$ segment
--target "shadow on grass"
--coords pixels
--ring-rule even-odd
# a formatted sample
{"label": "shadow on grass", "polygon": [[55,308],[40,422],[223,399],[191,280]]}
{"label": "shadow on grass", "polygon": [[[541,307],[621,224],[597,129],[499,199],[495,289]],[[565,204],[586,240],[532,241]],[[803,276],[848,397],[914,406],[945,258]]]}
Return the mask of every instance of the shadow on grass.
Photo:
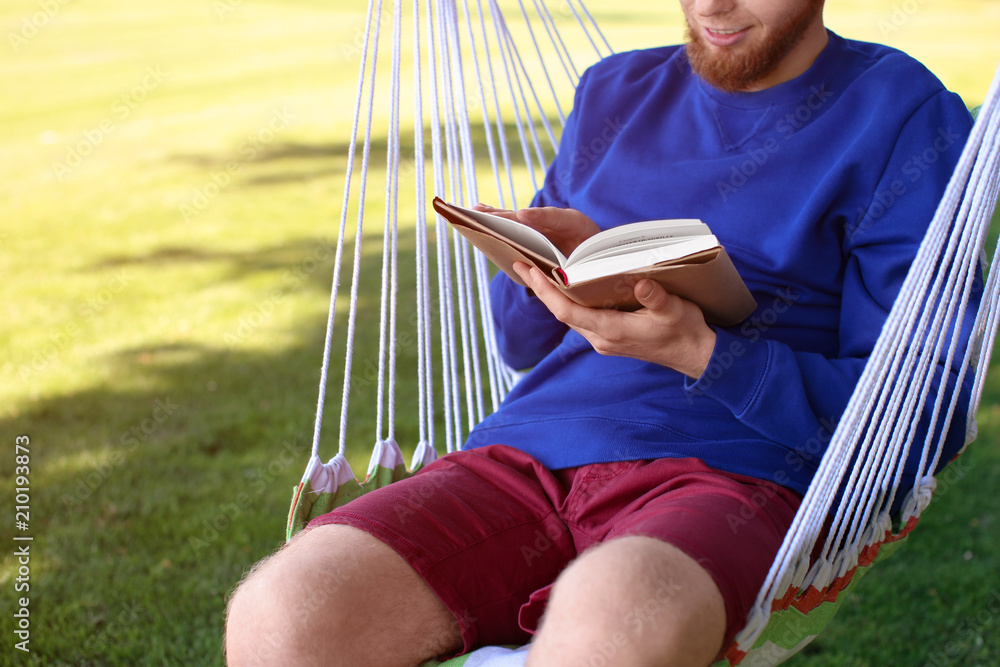
{"label": "shadow on grass", "polygon": [[[316,269],[303,275],[298,289],[316,293],[318,306],[294,321],[296,334],[290,343],[271,349],[258,349],[255,338],[264,326],[293,316],[279,302],[266,320],[254,321],[259,304],[250,302],[228,328],[237,335],[211,346],[182,343],[138,345],[109,352],[101,361],[127,388],[104,384],[70,394],[39,399],[14,418],[0,420],[2,433],[26,433],[31,437],[32,582],[33,656],[47,664],[221,664],[221,637],[225,597],[251,564],[282,544],[290,494],[308,461],[325,327],[325,306],[333,257],[325,257]],[[369,334],[357,336],[348,440],[354,472],[362,477],[374,442],[375,380],[379,294],[381,287],[376,271],[364,271],[360,285],[358,327]],[[222,262],[232,276],[241,278],[308,261],[316,240],[304,239],[254,252],[203,253],[191,248],[167,248],[145,257],[115,257],[93,269],[151,262]],[[335,361],[342,357],[347,317],[338,317],[321,456],[335,454],[342,370]],[[416,366],[413,296],[401,294],[397,355],[401,375],[411,376]],[[411,381],[404,380],[397,394],[396,440],[410,452],[417,442],[416,395]],[[413,275],[413,244],[404,243],[400,251],[401,275]],[[12,479],[14,461],[7,456],[0,466],[0,477]],[[0,494],[6,506],[13,507],[13,486],[5,484]],[[13,618],[5,614],[0,629],[11,637]]]}
{"label": "shadow on grass", "polygon": [[[261,168],[274,163],[292,162],[297,168],[248,176],[241,181],[240,187],[275,185],[329,178],[335,176],[342,178],[346,171],[347,158],[351,143],[344,141],[325,144],[313,144],[298,142],[276,142],[261,147],[249,161]],[[523,168],[525,164],[522,146],[515,127],[506,127],[504,131],[504,147],[495,129],[492,134],[494,150],[498,160],[502,160],[502,149],[506,148],[513,169]],[[208,154],[183,154],[172,156],[172,160],[212,170],[225,169],[235,161],[241,162],[238,155]],[[492,169],[484,123],[471,123],[470,135],[478,173],[491,173]],[[413,180],[414,163],[414,144],[412,132],[401,132],[398,154],[402,181]],[[384,136],[373,136],[369,146],[369,163],[373,169],[384,173],[389,147],[388,138]],[[553,147],[540,122],[536,127],[539,144],[546,161],[555,156]],[[355,142],[354,170],[359,170],[365,145],[362,139]],[[425,131],[425,162],[430,165],[431,157],[430,132]],[[554,115],[547,118],[551,128],[559,127],[558,118]],[[531,148],[531,160],[537,160],[536,148]]]}
{"label": "shadow on grass", "polygon": [[329,238],[313,237],[299,239],[269,248],[231,251],[207,250],[193,246],[166,246],[144,254],[123,254],[110,256],[85,268],[87,272],[131,266],[161,266],[206,263],[223,263],[227,266],[229,275],[233,278],[240,278],[265,271],[289,270],[307,261],[310,275],[316,273],[315,279],[300,283],[303,287],[323,291],[329,291],[329,277],[332,266],[316,264],[317,258],[324,260],[333,258],[336,247],[335,241]]}
{"label": "shadow on grass", "polygon": [[[322,308],[294,320],[295,338],[275,349],[253,346],[265,322],[252,321],[260,303],[249,303],[229,324],[236,337],[211,346],[181,343],[133,346],[108,353],[101,361],[130,388],[139,377],[145,390],[100,385],[70,394],[39,399],[14,418],[0,420],[3,434],[26,433],[31,436],[31,604],[34,659],[42,664],[220,664],[225,597],[250,565],[282,544],[290,492],[307,462],[325,325]],[[997,531],[1000,505],[994,490],[1000,485],[1000,385],[996,372],[984,395],[980,439],[959,463],[963,478],[939,496],[904,549],[865,579],[826,636],[809,649],[798,665],[881,664],[873,655],[898,655],[898,664],[923,664],[929,651],[946,651],[950,638],[959,638],[968,664],[990,664],[998,651],[996,616],[979,623],[980,610],[989,609],[1000,553]],[[165,248],[141,257],[112,257],[92,270],[132,263],[220,262],[238,279],[303,264],[320,241],[308,238],[250,252],[205,253],[194,248]],[[356,473],[362,475],[373,441],[375,335],[359,336],[348,436]],[[359,328],[370,333],[377,327],[380,284],[372,272],[364,272],[360,292]],[[324,303],[333,261],[328,257],[303,274],[297,289],[312,292]],[[329,401],[322,455],[335,453],[337,400]],[[415,421],[403,418],[397,426],[397,441],[411,450],[418,438]],[[399,415],[415,414],[415,393],[408,382],[396,396]],[[404,333],[412,320],[413,298],[400,297],[400,321]],[[416,351],[410,344],[398,348],[400,368],[413,369]],[[404,242],[400,255],[403,275],[413,274],[413,247]],[[336,366],[329,383],[331,398],[338,396],[342,379]],[[13,457],[0,461],[0,478],[12,479]],[[340,317],[334,358],[343,350],[344,317]],[[11,637],[13,616],[0,615],[0,631]],[[13,485],[6,484],[0,494],[13,507]],[[277,307],[268,321],[293,318]],[[14,572],[14,559],[7,555],[3,571]],[[923,610],[918,623],[911,617],[914,608]]]}
{"label": "shadow on grass", "polygon": [[[34,656],[48,664],[219,664],[225,597],[251,564],[281,545],[291,487],[297,482],[307,459],[323,327],[321,317],[302,323],[303,334],[296,343],[273,351],[164,346],[137,347],[114,354],[106,360],[121,375],[144,374],[156,389],[138,392],[102,387],[44,401],[15,420],[0,421],[4,434],[26,429],[32,439],[32,553],[31,608],[35,624]],[[902,664],[919,664],[920,646],[943,642],[940,619],[953,618],[946,627],[955,632],[989,602],[988,579],[1000,555],[995,531],[1000,511],[993,489],[1000,483],[996,442],[1000,429],[993,424],[981,436],[982,451],[972,450],[962,483],[939,498],[904,550],[872,573],[852,595],[857,598],[831,626],[834,639],[817,642],[805,653],[811,664],[845,664],[842,659],[812,662],[833,655],[850,656],[849,664],[870,664],[871,645],[850,640],[875,617],[881,621],[873,641],[903,627],[915,640],[899,648]],[[349,443],[358,454],[354,470],[361,475],[372,440],[370,414],[356,414]],[[909,611],[915,601],[926,604],[928,622],[914,623]],[[414,424],[403,424],[398,435],[400,442],[415,442]],[[335,424],[327,424],[325,454],[334,453]],[[352,404],[371,411],[359,395]],[[974,550],[975,563],[962,555]]]}

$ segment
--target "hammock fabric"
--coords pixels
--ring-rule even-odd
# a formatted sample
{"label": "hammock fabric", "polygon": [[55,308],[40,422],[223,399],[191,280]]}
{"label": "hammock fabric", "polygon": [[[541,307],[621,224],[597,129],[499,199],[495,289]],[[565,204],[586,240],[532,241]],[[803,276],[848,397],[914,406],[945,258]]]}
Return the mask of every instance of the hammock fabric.
{"label": "hammock fabric", "polygon": [[[419,439],[411,466],[414,471],[436,458],[435,427],[443,423],[445,450],[460,448],[464,432],[497,407],[518,376],[500,360],[490,326],[487,262],[441,221],[428,225],[425,178],[425,127],[429,127],[434,192],[468,204],[479,201],[473,134],[485,142],[495,191],[490,198],[506,208],[516,207],[518,183],[532,195],[558,143],[548,117],[565,118],[558,99],[571,93],[580,73],[548,7],[534,0],[534,19],[521,0],[517,6],[524,25],[509,23],[497,4],[477,5],[412,0],[413,161],[400,159],[403,4],[398,0],[393,7],[388,100],[376,100],[376,65],[383,12],[381,0],[370,0],[361,57],[353,133],[363,147],[358,192],[352,190],[356,145],[349,151],[312,452],[307,468],[293,495],[286,536],[289,540],[311,519],[374,489],[410,475],[394,437],[395,420],[400,180],[414,179],[416,282],[405,303],[415,302]],[[971,345],[963,347],[957,331],[981,266],[985,240],[1000,185],[1000,76],[998,72],[950,183],[863,374],[748,619],[719,665],[776,665],[800,650],[820,632],[867,571],[900,547],[931,499],[942,445],[966,371],[974,373],[966,444],[975,438],[975,416],[997,329],[1000,288],[998,271],[988,272]],[[372,128],[377,109],[389,111],[382,250],[378,365],[375,372],[376,442],[365,483],[357,483],[345,455],[358,307]],[[324,463],[318,452],[332,352],[340,278],[349,239],[345,223],[350,209],[358,212],[345,346],[338,454]],[[522,665],[527,652],[492,646],[435,666]],[[574,0],[563,6],[561,19],[572,19],[598,59],[611,50],[583,5]],[[912,446],[921,448],[920,471],[914,489],[899,489],[901,471]],[[953,391],[935,390],[935,367],[960,368]],[[914,442],[916,423],[926,404],[934,409],[925,442]],[[522,152],[517,160],[509,153],[507,133],[512,125]],[[421,92],[425,79],[431,95],[427,122]],[[889,516],[898,494],[906,494],[900,515]],[[534,54],[524,58],[514,45],[524,39]],[[436,298],[430,284],[431,266],[437,268]],[[437,358],[431,343],[435,330],[441,338]],[[553,97],[545,103],[532,81]],[[440,388],[432,379],[435,366],[440,370]],[[474,129],[471,118],[478,113],[482,126]]]}

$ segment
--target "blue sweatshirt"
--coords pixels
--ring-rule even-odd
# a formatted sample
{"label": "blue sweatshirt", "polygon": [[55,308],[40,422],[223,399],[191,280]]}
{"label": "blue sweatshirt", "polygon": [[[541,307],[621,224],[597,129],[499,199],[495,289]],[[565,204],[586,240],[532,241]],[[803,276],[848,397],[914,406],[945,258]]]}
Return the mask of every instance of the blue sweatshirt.
{"label": "blue sweatshirt", "polygon": [[[634,359],[599,355],[585,339],[555,319],[541,302],[501,273],[490,286],[501,355],[513,368],[531,368],[498,410],[471,432],[466,449],[499,442],[523,449],[553,470],[604,461],[696,456],[715,468],[768,480],[804,493],[855,386],[955,166],[972,123],[964,103],[915,60],[889,47],[846,40],[831,33],[828,45],[805,74],[761,92],[726,94],[693,75],[681,45],[617,54],[590,68],[581,79],[558,153],[532,205],[576,208],[605,228],[635,221],[668,218],[700,218],[721,241],[758,303],[756,312],[736,328],[716,328],[717,344],[705,373],[696,381],[666,367]],[[951,428],[943,462],[963,445],[965,430],[960,416]],[[968,387],[956,415],[963,415],[968,403]]]}

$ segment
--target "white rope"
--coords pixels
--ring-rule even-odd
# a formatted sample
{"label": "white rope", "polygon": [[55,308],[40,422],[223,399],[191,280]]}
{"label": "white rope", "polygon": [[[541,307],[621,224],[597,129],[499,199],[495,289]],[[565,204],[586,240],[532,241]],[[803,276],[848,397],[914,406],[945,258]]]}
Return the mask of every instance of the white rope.
{"label": "white rope", "polygon": [[[458,449],[472,426],[497,407],[519,376],[500,360],[489,301],[489,273],[485,259],[438,218],[433,217],[437,297],[432,298],[429,220],[426,215],[424,105],[421,91],[425,69],[430,92],[430,153],[434,193],[469,204],[479,200],[470,110],[478,106],[498,204],[517,208],[514,155],[507,149],[506,105],[521,147],[521,157],[533,193],[559,143],[531,78],[542,77],[552,96],[551,110],[565,123],[556,86],[522,1],[517,3],[542,68],[531,76],[496,0],[477,0],[475,31],[468,0],[463,0],[461,30],[456,0],[425,1],[423,16],[425,39],[421,37],[420,0],[413,0],[414,158],[415,186],[418,421],[419,441],[412,465],[427,463],[435,457],[435,414],[441,410],[446,452]],[[763,587],[746,630],[737,637],[742,647],[751,644],[766,622],[772,601],[793,585],[825,585],[857,563],[860,549],[884,539],[904,466],[914,445],[922,447],[916,486],[905,501],[905,515],[918,516],[930,498],[945,436],[957,403],[957,395],[938,391],[929,406],[926,401],[935,385],[938,366],[946,376],[960,350],[955,335],[962,323],[978,254],[1000,186],[997,177],[999,112],[996,79],[959,165],[856,390],[828,446],[815,477]],[[375,87],[382,3],[369,0],[361,56],[310,460],[303,478],[316,490],[332,490],[353,476],[345,458],[349,398],[359,302],[365,200],[375,107]],[[394,0],[389,130],[387,144],[375,446],[370,465],[400,465],[403,458],[395,441],[399,207],[402,0]],[[356,149],[364,101],[368,104],[356,200],[358,205],[346,339],[338,454],[324,465],[318,453],[328,377]],[[977,344],[969,346],[954,385],[958,391],[967,368],[975,364],[970,423],[977,407],[1000,319],[1000,274],[990,272],[975,327]],[[532,0],[559,65],[574,86],[579,72],[547,6]],[[584,5],[566,4],[595,53],[612,49]],[[847,482],[818,559],[811,564],[809,558],[846,476]],[[931,426],[923,442],[913,443],[919,416],[929,411]],[[434,366],[442,372],[440,406],[435,406]],[[433,359],[434,326],[439,332],[440,359]],[[463,52],[472,55],[468,73],[463,68]],[[492,60],[490,39],[500,59]]]}
{"label": "white rope", "polygon": [[496,37],[498,42],[498,48],[511,101],[515,120],[515,125],[524,162],[527,168],[532,190],[536,191],[540,188],[537,173],[539,167],[534,164],[530,151],[519,104],[511,76],[512,60],[508,55],[509,33],[499,9],[492,0],[490,4]]}
{"label": "white rope", "polygon": [[[332,284],[318,394],[317,406],[311,450],[311,458],[318,458],[319,444],[324,410],[333,337],[335,314],[344,247],[346,223],[351,187],[351,176],[353,169],[355,154],[355,143],[352,139],[348,148],[347,167],[345,171],[345,182]],[[364,75],[366,69],[369,39],[369,31],[366,30],[362,48],[351,138],[356,138],[358,129],[363,89]],[[369,0],[367,15],[367,26],[371,21],[373,0]],[[339,453],[343,454],[344,450],[343,438],[341,438]],[[308,468],[302,480],[308,479],[309,473]],[[356,249],[361,246],[356,236]],[[345,431],[342,418],[341,432]]]}
{"label": "white rope", "polygon": [[[540,168],[544,169],[548,163],[541,145],[536,128],[536,122],[533,117],[521,79],[523,74],[525,84],[538,113],[537,122],[541,122],[553,151],[558,151],[558,142],[546,115],[543,105],[538,97],[531,79],[511,36],[507,33],[507,46],[513,67],[514,79],[517,84],[520,96],[524,103],[527,127],[535,150]],[[560,119],[561,126],[565,124],[565,115],[554,92],[554,85],[547,69],[543,69],[543,73],[546,81],[553,92],[556,111]]]}
{"label": "white rope", "polygon": [[[506,184],[509,189],[510,201],[510,207],[516,207],[516,198],[509,151],[507,145],[505,128],[502,114],[496,77],[494,70],[484,11],[483,13],[481,0],[477,5],[482,43],[484,44],[484,51],[489,89],[492,93],[491,98],[495,120],[495,126],[503,167],[502,172],[495,162],[495,157],[491,152],[491,163],[496,181],[497,199],[499,207],[503,209],[508,208],[501,182],[501,173],[506,174]],[[484,102],[484,115],[486,106]]]}
{"label": "white rope", "polygon": [[[568,81],[571,86],[575,86],[577,81],[580,79],[580,75],[573,61],[570,51],[567,49],[560,33],[556,27],[555,22],[546,4],[537,0],[532,0],[537,12],[559,57],[560,62],[565,64],[563,65],[568,77]],[[542,60],[542,65],[544,68],[544,60]]]}
{"label": "white rope", "polygon": [[[451,183],[449,194],[453,201],[460,199],[467,201],[475,195],[468,190],[475,185],[464,177],[467,164],[464,153],[467,148],[465,130],[460,114],[464,111],[466,99],[457,40],[457,29],[453,3],[442,3],[440,28],[442,32],[442,69],[445,87],[445,124]],[[451,306],[458,319],[457,344],[454,337],[448,341],[454,374],[453,391],[455,448],[457,449],[464,438],[463,431],[460,387],[465,387],[466,413],[471,412],[472,408],[468,390],[469,383],[467,314],[464,303],[466,273],[461,254],[461,238],[452,231],[451,235],[455,265],[452,277],[455,285],[449,285],[448,294],[456,293]],[[458,382],[458,359],[461,358],[461,372],[464,382]],[[460,197],[461,190],[465,192],[464,197]],[[457,350],[462,349],[460,358]]]}
{"label": "white rope", "polygon": [[[440,346],[442,358],[443,403],[446,451],[453,451],[458,448],[455,426],[457,372],[454,351],[454,318],[451,299],[451,264],[446,227],[438,220],[435,226],[438,282],[438,300],[440,312]],[[428,0],[428,31],[430,39],[432,101],[431,109],[432,153],[435,193],[445,192],[444,153],[440,108],[443,103],[444,92],[443,87],[447,86],[447,78],[443,73],[446,69],[442,39],[436,36],[443,31],[441,27],[440,3],[435,3],[432,12],[430,4]],[[450,181],[449,195],[453,198],[455,190],[454,182]],[[439,89],[439,83],[445,84]]]}
{"label": "white rope", "polygon": [[[613,49],[596,22],[583,3],[582,0],[578,0],[582,11],[589,21],[591,25],[602,41],[609,55],[614,53]],[[567,0],[567,4],[578,21],[580,26],[594,45],[595,52],[598,57],[604,57],[601,52],[600,48],[596,45],[590,37],[589,30],[573,6],[572,0]]]}
{"label": "white rope", "polygon": [[[428,45],[427,79],[430,86],[430,136],[434,191],[471,204],[478,198],[470,109],[479,106],[498,204],[516,206],[514,164],[507,146],[507,131],[486,21],[489,14],[516,126],[533,192],[548,163],[535,125],[541,125],[554,152],[558,142],[495,0],[476,4],[477,37],[468,0],[464,0],[462,10],[468,43],[464,48],[460,36],[458,9],[455,0],[428,1],[424,6],[426,40],[421,38],[420,0],[413,0],[414,160],[416,208],[416,296],[418,461],[434,456],[435,411],[433,338],[435,325],[440,332],[441,398],[446,451],[460,448],[466,431],[496,408],[519,375],[500,360],[489,304],[489,269],[484,257],[453,232],[449,242],[448,229],[435,217],[435,257],[438,277],[437,302],[430,295],[429,227],[425,210],[428,197],[422,168],[426,159],[422,86],[424,61],[422,43]],[[304,479],[331,491],[349,468],[345,458],[362,274],[365,206],[376,104],[376,78],[383,13],[382,1],[368,0],[349,148],[310,459]],[[393,0],[392,36],[380,293],[378,359],[375,374],[375,450],[395,450],[397,378],[399,265],[401,83],[403,0]],[[338,295],[347,241],[346,221],[353,202],[358,204],[345,345],[337,456],[325,465],[318,456],[331,361]],[[532,0],[562,68],[575,84],[576,66],[548,8]],[[582,5],[589,27],[575,7],[569,7],[594,51],[600,54],[591,32],[600,30]],[[467,96],[462,49],[469,48],[477,102]],[[559,119],[565,119],[540,45],[535,44]],[[357,143],[363,144],[356,191],[352,187]],[[372,457],[390,460],[394,455],[387,453]]]}
{"label": "white rope", "polygon": [[[368,107],[358,200],[359,201],[355,239],[355,249],[351,289],[351,296],[345,357],[343,385],[343,395],[341,405],[340,436],[338,453],[344,456],[346,448],[346,437],[352,366],[357,318],[359,285],[362,256],[361,250],[362,246],[364,214],[364,205],[371,145],[371,128],[373,123],[375,78],[379,35],[378,23],[376,21],[372,51],[372,64],[370,72]],[[372,15],[369,11],[366,33],[366,40],[372,24]],[[377,13],[381,15],[381,0],[377,1]]]}
{"label": "white rope", "polygon": [[[587,10],[585,6],[581,3],[581,9],[590,21],[590,28],[573,5],[572,0],[566,0],[566,4],[569,9],[594,50],[595,55],[599,58],[605,57],[614,53],[612,48]],[[594,40],[590,32],[591,26],[601,39],[607,50],[607,54],[603,53],[600,47]]]}
{"label": "white rope", "polygon": [[[360,270],[364,201],[369,161],[375,74],[377,58],[378,32],[376,28],[372,45],[372,60],[368,111],[360,178],[358,219],[354,241],[354,258],[351,289],[351,300],[345,356],[338,452],[330,461],[323,464],[318,454],[328,380],[337,298],[345,237],[346,219],[351,189],[351,174],[353,170],[356,141],[359,123],[373,14],[373,2],[369,0],[367,11],[365,37],[363,42],[350,144],[349,148],[337,249],[321,370],[311,455],[302,479],[303,483],[309,481],[314,491],[334,492],[339,484],[354,477],[345,456],[348,407],[357,310],[357,299]],[[378,14],[381,15],[381,0],[378,1]]]}
{"label": "white rope", "polygon": [[466,404],[466,425],[470,432],[474,426],[485,417],[483,402],[480,365],[478,347],[474,344],[476,329],[476,321],[472,306],[473,279],[472,256],[468,242],[462,237],[454,234],[455,250],[458,257],[457,264],[461,266],[458,296],[462,337],[462,346]]}
{"label": "white rope", "polygon": [[[764,629],[774,599],[783,596],[790,586],[812,585],[821,589],[856,564],[861,547],[881,541],[888,526],[888,509],[893,503],[918,422],[935,381],[941,383],[931,410],[929,431],[923,442],[916,486],[907,501],[904,517],[918,516],[929,500],[934,483],[928,472],[936,469],[967,368],[975,357],[977,364],[969,416],[980,400],[985,372],[996,331],[1000,281],[991,270],[975,324],[986,349],[978,351],[971,342],[955,375],[954,392],[947,392],[945,385],[958,349],[962,324],[1000,183],[1000,108],[1000,69],[925,238],[852,397],[758,597],[746,629],[736,637],[741,649],[746,651]],[[808,560],[851,460],[856,454],[859,460],[851,471],[845,492],[817,561],[810,568]],[[934,368],[942,368],[942,377],[935,378]]]}
{"label": "white rope", "polygon": [[[482,399],[481,365],[477,347],[471,342],[477,340],[475,320],[470,308],[471,290],[470,280],[473,274],[470,264],[470,249],[467,241],[459,235],[453,234],[457,268],[456,277],[457,299],[462,347],[462,354],[467,417],[469,430],[485,416]],[[458,129],[459,149],[465,184],[465,202],[468,206],[478,200],[478,190],[471,133],[471,122],[467,111],[467,95],[461,57],[459,53],[459,36],[455,6],[449,3],[448,23],[452,82],[460,104],[453,104],[448,108],[454,112],[454,124]],[[478,59],[473,42],[472,48],[475,70],[478,74]],[[466,22],[469,27],[470,44],[472,40],[471,24],[466,10]],[[479,98],[485,113],[484,97],[480,85]],[[491,136],[487,131],[487,137],[491,145]],[[488,121],[483,124],[488,128]]]}
{"label": "white rope", "polygon": [[[532,22],[527,13],[522,0],[518,0],[518,5],[521,11],[522,17],[530,35],[532,44],[538,57],[539,62],[544,62],[544,57],[532,26]],[[562,58],[562,54],[557,49],[556,51],[563,69],[567,77],[571,81],[575,80]],[[553,81],[546,71],[545,80],[554,99],[558,98]],[[561,123],[566,122],[560,108],[558,111]],[[527,69],[520,63],[527,79]],[[539,10],[539,17],[543,16]],[[549,26],[545,25],[546,31]],[[530,87],[530,79],[528,82]]]}
{"label": "white rope", "polygon": [[[879,408],[875,413],[874,447],[868,446],[855,469],[861,469],[861,484],[856,484],[854,476],[849,483],[850,494],[837,512],[835,545],[855,544],[869,517],[878,512],[886,498],[884,489],[876,493],[875,484],[884,482],[888,474],[894,471],[897,485],[934,376],[933,369],[940,358],[946,328],[942,324],[950,321],[956,310],[960,287],[964,286],[965,300],[971,287],[971,274],[965,271],[964,280],[960,282],[958,268],[969,264],[970,254],[961,252],[969,237],[956,230],[947,240],[947,247],[943,256],[938,258],[935,266],[937,270],[929,290],[899,295],[909,305],[903,318],[908,322],[918,316],[916,333],[893,340],[892,357],[895,361],[902,357],[902,369],[898,371],[892,360],[887,364],[894,376],[878,393]],[[928,439],[932,438],[945,392],[941,390],[938,395],[932,417]],[[942,284],[949,303],[944,310],[927,306],[939,303],[942,296]],[[950,368],[958,338],[954,337],[944,368]],[[955,252],[965,258],[964,263],[953,264]],[[851,525],[845,534],[846,523],[841,520],[846,516]],[[953,267],[946,276],[939,267]],[[864,511],[859,511],[859,502],[864,499]],[[934,346],[927,345],[926,340],[935,340]],[[890,489],[889,498],[894,497],[894,490]],[[919,286],[924,287],[927,281],[920,281]],[[902,435],[896,427],[902,425]]]}
{"label": "white rope", "polygon": [[[391,71],[390,112],[385,172],[389,175],[385,189],[381,295],[380,302],[379,349],[377,379],[376,434],[381,440],[394,441],[395,352],[396,346],[396,322],[398,281],[397,243],[398,231],[398,181],[399,113],[401,0],[394,0],[393,41]],[[383,405],[388,410],[387,421],[387,434],[383,439]]]}
{"label": "white rope", "polygon": [[416,261],[415,289],[416,293],[418,372],[418,424],[419,444],[434,451],[433,388],[433,373],[430,344],[432,311],[429,296],[427,230],[426,208],[419,203],[426,201],[424,162],[424,119],[422,97],[422,53],[420,35],[420,18],[419,0],[413,0],[412,10],[413,18],[413,32],[414,126],[414,155],[416,231],[415,235]]}
{"label": "white rope", "polygon": [[[481,37],[484,49],[486,77],[478,66],[480,80],[487,79],[496,124],[491,122],[486,100],[482,99],[484,126],[488,142],[490,161],[495,182],[497,200],[500,208],[508,208],[500,176],[506,173],[506,183],[510,190],[510,206],[516,209],[516,196],[509,152],[506,143],[506,138],[496,78],[492,63],[484,13],[480,2],[477,9]],[[481,253],[476,253],[476,270],[482,330],[485,337],[487,366],[492,402],[489,410],[496,411],[509,386],[505,376],[506,365],[501,361],[492,324],[487,269],[487,263]],[[498,163],[492,140],[494,128],[497,134],[501,157],[502,167]],[[470,24],[470,41],[474,41]]]}
{"label": "white rope", "polygon": [[[500,171],[498,167],[497,157],[493,139],[493,124],[489,114],[483,84],[483,80],[476,41],[473,29],[473,22],[470,15],[468,0],[464,0],[463,9],[473,61],[474,74],[473,79],[477,84],[478,98],[488,155],[498,195],[502,195],[500,181]],[[471,194],[466,204],[471,205],[478,201],[478,188],[474,188],[470,191],[477,194]],[[471,167],[471,177],[475,185],[475,166],[473,161],[469,166]],[[489,60],[488,49],[485,49],[485,57]],[[483,45],[488,48],[488,43],[483,39]],[[482,26],[482,17],[480,13],[480,23]],[[471,146],[469,146],[471,158]]]}
{"label": "white rope", "polygon": [[[976,322],[976,346],[971,346],[967,356],[975,356],[976,369],[975,386],[983,386],[987,370],[989,367],[1000,319],[1000,271],[990,270],[984,288],[984,302]],[[970,423],[974,423],[975,416],[978,411],[980,404],[981,394],[974,394],[970,404],[967,419]],[[993,257],[992,266],[996,266],[1000,258],[1000,244],[998,244]],[[995,202],[999,187],[992,191]]]}

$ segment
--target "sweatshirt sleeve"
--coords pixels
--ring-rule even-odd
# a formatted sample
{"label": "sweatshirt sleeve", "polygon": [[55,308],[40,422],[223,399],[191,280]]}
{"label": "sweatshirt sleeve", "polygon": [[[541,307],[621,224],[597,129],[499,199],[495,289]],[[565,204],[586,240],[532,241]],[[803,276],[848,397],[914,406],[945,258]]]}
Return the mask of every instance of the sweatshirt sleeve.
{"label": "sweatshirt sleeve", "polygon": [[[493,319],[499,350],[505,362],[514,369],[525,369],[535,365],[557,347],[569,328],[555,318],[543,303],[526,288],[518,284],[501,272],[493,278],[490,288]],[[570,207],[565,200],[563,178],[572,171],[568,169],[576,140],[575,113],[571,112],[568,116],[560,141],[560,151],[548,168],[543,186],[536,194],[531,203],[532,207],[550,206],[564,208]],[[589,74],[587,69],[581,78],[575,93],[574,109],[577,108]]]}
{"label": "sweatshirt sleeve", "polygon": [[501,272],[494,277],[490,286],[493,317],[499,351],[505,362],[514,369],[525,369],[535,365],[556,348],[568,330],[566,325],[556,319],[542,302],[530,293],[528,289],[516,283]]}
{"label": "sweatshirt sleeve", "polygon": [[[802,453],[807,442],[827,442],[853,392],[924,235],[925,229],[943,194],[972,123],[968,113],[953,94],[941,91],[922,104],[903,126],[867,210],[868,214],[859,221],[839,219],[834,224],[843,225],[844,274],[839,329],[839,350],[835,358],[796,349],[758,332],[748,337],[733,329],[717,329],[717,342],[709,365],[700,379],[686,381],[686,390],[721,402],[743,423],[770,439],[809,458],[818,459],[822,452]],[[941,462],[945,463],[964,445],[964,418],[970,401],[972,374],[967,372]],[[961,333],[967,343],[981,292],[978,279]],[[926,436],[932,404],[926,407],[917,439]],[[905,466],[912,475],[920,454]],[[935,375],[939,386],[943,358]],[[891,203],[884,194],[896,192]],[[774,308],[794,307],[775,302]],[[957,367],[963,361],[959,355],[953,363]],[[954,386],[953,374],[948,384]]]}

